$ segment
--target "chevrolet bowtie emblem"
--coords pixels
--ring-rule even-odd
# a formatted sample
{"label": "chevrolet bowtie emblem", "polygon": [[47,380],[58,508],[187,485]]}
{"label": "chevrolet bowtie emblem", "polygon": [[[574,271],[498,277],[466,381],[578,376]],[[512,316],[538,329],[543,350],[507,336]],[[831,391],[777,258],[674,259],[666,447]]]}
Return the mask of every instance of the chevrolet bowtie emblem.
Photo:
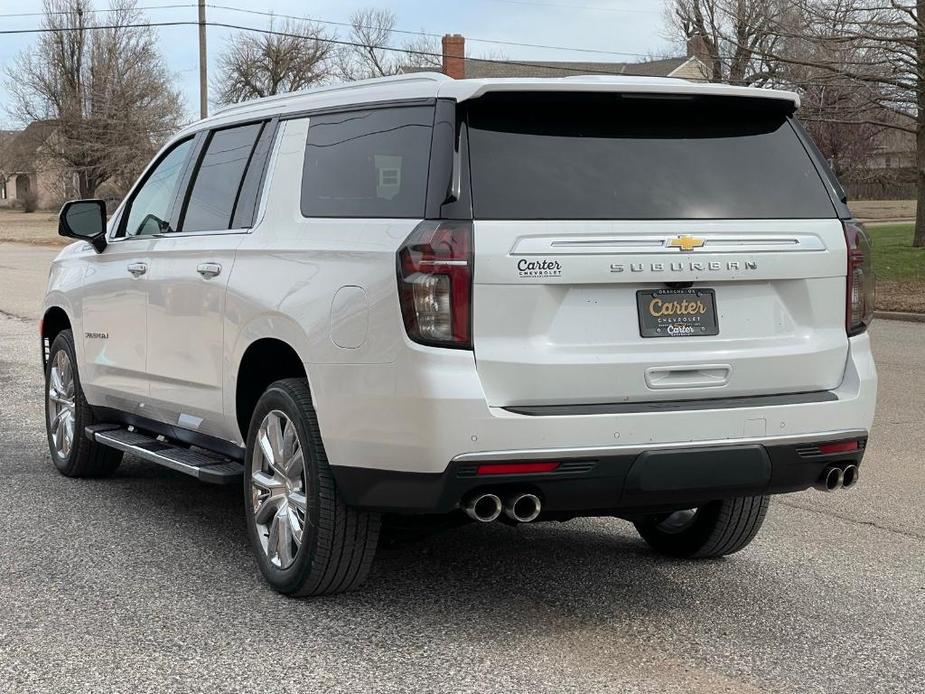
{"label": "chevrolet bowtie emblem", "polygon": [[687,235],[682,235],[671,239],[667,243],[667,247],[672,248],[678,248],[684,251],[691,251],[695,248],[700,248],[705,244],[703,239]]}

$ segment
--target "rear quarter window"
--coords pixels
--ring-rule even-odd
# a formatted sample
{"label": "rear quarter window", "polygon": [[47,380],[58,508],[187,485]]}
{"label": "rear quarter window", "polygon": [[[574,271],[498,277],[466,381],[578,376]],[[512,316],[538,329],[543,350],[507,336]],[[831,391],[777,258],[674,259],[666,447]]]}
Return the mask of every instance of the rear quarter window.
{"label": "rear quarter window", "polygon": [[837,216],[826,187],[790,121],[789,110],[769,100],[698,97],[670,99],[633,98],[615,94],[554,95],[514,94],[481,98],[468,105],[469,145],[474,217],[488,219],[680,219],[823,218]]}
{"label": "rear quarter window", "polygon": [[424,213],[434,111],[432,106],[407,107],[394,107],[314,116],[310,117],[303,168],[301,195],[301,211],[304,217],[422,218]]}

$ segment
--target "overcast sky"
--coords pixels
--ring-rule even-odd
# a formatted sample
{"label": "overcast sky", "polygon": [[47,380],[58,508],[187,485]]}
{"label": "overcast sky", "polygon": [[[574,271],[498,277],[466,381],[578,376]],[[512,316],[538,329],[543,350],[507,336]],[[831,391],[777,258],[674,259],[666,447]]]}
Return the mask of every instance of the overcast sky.
{"label": "overcast sky", "polygon": [[[210,4],[310,17],[316,21],[347,22],[354,9],[371,6],[391,9],[397,16],[396,29],[441,33],[460,33],[467,36],[469,51],[474,55],[500,51],[509,59],[639,61],[648,56],[662,57],[676,51],[665,38],[662,0],[394,0],[379,2],[372,0],[262,0],[207,0]],[[174,75],[191,119],[198,110],[198,55],[196,26],[158,28],[167,67]],[[36,34],[26,35],[0,35],[0,66],[3,70],[0,91],[0,125],[12,127],[8,114],[7,70],[16,55],[36,41]],[[41,16],[7,16],[12,14],[37,13],[42,10],[42,0],[0,0],[0,29],[25,29],[41,26]],[[195,0],[138,0],[151,22],[197,20]],[[269,18],[209,6],[206,13],[209,20],[261,28],[269,27]],[[478,42],[473,39],[517,42],[619,52],[619,54],[593,54],[571,51],[518,47]],[[210,76],[217,57],[232,31],[211,26],[208,30]],[[96,0],[96,9],[108,7],[108,0]],[[346,29],[329,24],[328,28],[344,35]],[[153,9],[163,5],[188,5],[183,7]]]}

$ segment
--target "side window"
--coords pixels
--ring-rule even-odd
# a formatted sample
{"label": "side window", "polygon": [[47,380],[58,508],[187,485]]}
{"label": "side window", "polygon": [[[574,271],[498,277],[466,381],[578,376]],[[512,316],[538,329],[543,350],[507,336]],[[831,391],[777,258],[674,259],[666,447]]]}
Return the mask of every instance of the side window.
{"label": "side window", "polygon": [[242,183],[231,225],[232,229],[248,228],[253,225],[262,188],[266,167],[270,152],[277,130],[275,121],[270,121],[264,126],[256,145]]}
{"label": "side window", "polygon": [[386,108],[311,117],[306,145],[301,192],[301,210],[304,217],[417,218],[424,216],[428,166],[435,108],[422,106]]}
{"label": "side window", "polygon": [[171,231],[169,224],[169,218],[186,162],[192,148],[193,139],[189,138],[175,145],[150,172],[141,186],[135,193],[129,204],[125,217],[124,235],[129,237],[162,233]]}
{"label": "side window", "polygon": [[244,174],[264,123],[257,123],[223,129],[211,133],[194,178],[180,231],[208,231],[229,229]]}

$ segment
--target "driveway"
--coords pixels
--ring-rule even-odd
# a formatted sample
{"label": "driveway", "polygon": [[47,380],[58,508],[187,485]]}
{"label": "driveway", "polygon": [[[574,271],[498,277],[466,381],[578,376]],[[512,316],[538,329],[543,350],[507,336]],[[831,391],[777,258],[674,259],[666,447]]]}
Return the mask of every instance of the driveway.
{"label": "driveway", "polygon": [[316,600],[292,600],[273,593],[262,583],[246,542],[240,489],[210,487],[185,476],[129,458],[111,480],[70,480],[54,473],[44,436],[36,320],[51,250],[0,244],[0,469],[4,482],[0,511],[0,692],[324,691],[465,692],[925,692],[925,426],[925,324],[879,321],[871,328],[881,377],[880,406],[857,489],[828,495],[813,491],[774,498],[765,526],[751,547],[727,559],[687,563],[651,555],[627,522],[606,518],[524,526],[470,526],[382,547],[368,585],[357,593]]}

